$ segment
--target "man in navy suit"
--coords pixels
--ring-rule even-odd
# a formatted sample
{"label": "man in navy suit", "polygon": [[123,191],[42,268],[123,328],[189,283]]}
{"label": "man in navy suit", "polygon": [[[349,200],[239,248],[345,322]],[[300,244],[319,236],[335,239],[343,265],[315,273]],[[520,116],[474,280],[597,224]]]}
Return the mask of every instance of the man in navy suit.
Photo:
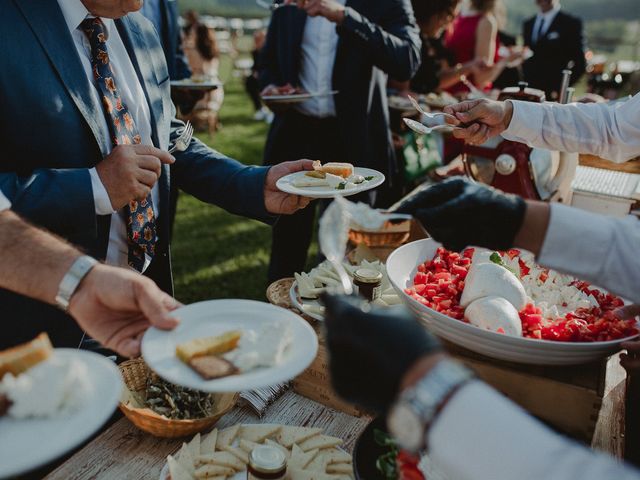
{"label": "man in navy suit", "polygon": [[[386,74],[398,80],[409,80],[419,67],[421,43],[410,0],[298,0],[297,5],[281,6],[273,13],[265,45],[261,53],[260,80],[266,91],[288,84],[311,92],[326,93],[336,89],[338,94],[318,97],[275,114],[265,148],[265,164],[269,165],[295,158],[311,158],[327,162],[349,162],[357,166],[375,168],[391,179],[396,172],[396,160],[390,132],[386,94]],[[309,208],[274,224],[269,280],[290,276],[304,268],[314,223],[314,210]]]}
{"label": "man in navy suit", "polygon": [[[245,166],[226,157],[193,139],[185,151],[170,155],[166,152],[184,126],[174,118],[175,110],[170,99],[169,74],[162,48],[152,24],[137,12],[141,0],[0,0],[0,41],[4,47],[0,53],[0,139],[3,146],[0,156],[0,187],[18,214],[74,243],[90,255],[114,265],[132,267],[153,279],[165,292],[172,292],[168,215],[169,188],[172,183],[204,201],[218,205],[233,213],[272,223],[276,214],[288,214],[306,206],[308,199],[284,194],[275,189],[276,180],[286,174],[311,167],[311,161],[297,161],[269,168]],[[0,348],[30,339],[41,331],[47,331],[57,346],[78,346],[83,332],[64,311],[0,289],[3,323]]]}
{"label": "man in navy suit", "polygon": [[568,68],[572,70],[571,85],[575,84],[586,71],[585,44],[582,21],[578,18],[563,12],[560,8],[559,0],[535,0],[541,11],[535,16],[525,21],[523,27],[524,44],[533,51],[534,55],[523,64],[524,77],[531,87],[537,88],[545,91],[548,100],[558,100],[562,79],[562,71]]}

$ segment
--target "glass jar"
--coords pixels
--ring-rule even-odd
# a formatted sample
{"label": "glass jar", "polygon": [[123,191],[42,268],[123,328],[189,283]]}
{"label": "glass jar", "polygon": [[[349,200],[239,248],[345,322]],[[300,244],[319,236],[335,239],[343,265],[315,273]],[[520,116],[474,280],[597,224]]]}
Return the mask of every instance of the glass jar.
{"label": "glass jar", "polygon": [[254,447],[249,456],[249,462],[247,472],[247,480],[281,480],[285,478],[287,467],[287,461],[283,452],[277,447],[265,445]]}
{"label": "glass jar", "polygon": [[353,279],[354,288],[355,292],[369,301],[373,301],[381,297],[382,292],[381,283],[383,278],[382,273],[376,270],[368,268],[361,268],[355,271]]}

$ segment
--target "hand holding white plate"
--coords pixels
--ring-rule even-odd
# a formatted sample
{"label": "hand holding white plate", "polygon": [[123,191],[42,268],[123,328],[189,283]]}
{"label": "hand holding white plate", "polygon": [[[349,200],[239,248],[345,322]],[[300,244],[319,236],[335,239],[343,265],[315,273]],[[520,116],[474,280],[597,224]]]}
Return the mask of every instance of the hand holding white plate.
{"label": "hand holding white plate", "polygon": [[[175,315],[181,320],[181,324],[173,331],[162,331],[151,327],[145,334],[142,343],[142,355],[151,369],[167,381],[186,387],[209,392],[232,392],[249,390],[288,381],[303,371],[314,360],[318,347],[317,336],[309,324],[291,311],[266,303],[248,300],[213,300],[185,306],[175,311]],[[212,336],[235,330],[245,331],[262,329],[266,322],[285,322],[291,329],[292,339],[283,356],[282,362],[275,366],[258,368],[221,378],[205,380],[176,356],[176,346],[191,340]]]}

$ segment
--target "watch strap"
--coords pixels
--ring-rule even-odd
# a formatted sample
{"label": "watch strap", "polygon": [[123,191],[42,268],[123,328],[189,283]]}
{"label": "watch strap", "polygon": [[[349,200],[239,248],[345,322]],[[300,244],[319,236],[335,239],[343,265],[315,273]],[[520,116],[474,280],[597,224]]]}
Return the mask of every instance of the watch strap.
{"label": "watch strap", "polygon": [[76,259],[62,279],[59,285],[57,294],[55,298],[56,303],[59,308],[66,312],[68,310],[71,298],[84,278],[98,262],[90,256],[81,256]]}

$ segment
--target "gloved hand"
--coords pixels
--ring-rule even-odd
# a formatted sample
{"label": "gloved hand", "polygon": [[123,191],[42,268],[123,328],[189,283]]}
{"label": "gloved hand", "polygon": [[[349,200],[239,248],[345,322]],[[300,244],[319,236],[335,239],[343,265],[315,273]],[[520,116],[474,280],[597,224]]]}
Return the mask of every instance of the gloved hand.
{"label": "gloved hand", "polygon": [[323,294],[322,299],[325,305],[325,320],[332,381],[336,392],[347,400],[380,413],[386,412],[398,395],[402,379],[406,372],[421,358],[441,350],[440,342],[427,332],[407,310],[395,309],[372,308],[360,298],[352,296]]}
{"label": "gloved hand", "polygon": [[523,222],[526,209],[526,202],[518,196],[505,194],[485,185],[472,182],[466,179],[457,178],[448,180],[427,188],[418,190],[393,208],[394,212],[410,214],[419,220],[432,237],[450,250],[459,251],[470,245],[499,250],[505,250],[512,247],[515,237]]}

